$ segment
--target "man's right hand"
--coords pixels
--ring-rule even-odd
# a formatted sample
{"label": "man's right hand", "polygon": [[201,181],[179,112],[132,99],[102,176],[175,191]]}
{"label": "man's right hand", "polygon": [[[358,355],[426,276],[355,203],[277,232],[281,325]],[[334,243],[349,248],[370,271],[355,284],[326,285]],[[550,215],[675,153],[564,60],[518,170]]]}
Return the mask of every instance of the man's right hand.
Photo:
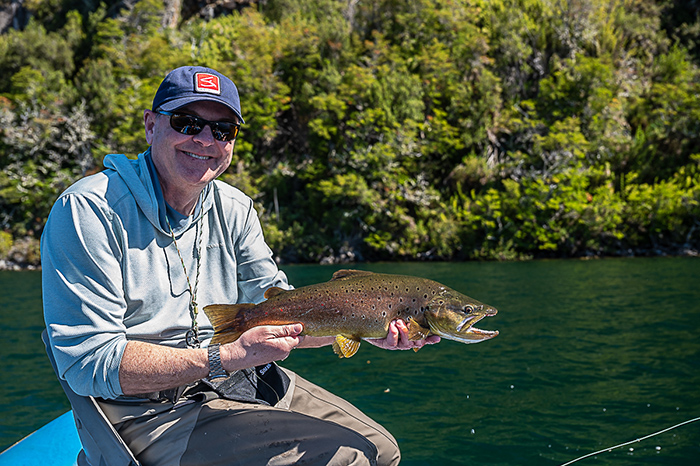
{"label": "man's right hand", "polygon": [[[191,383],[207,376],[209,369],[207,349],[194,350],[185,348],[177,348],[137,341],[129,341],[126,346],[120,365],[119,374],[122,393],[127,396],[163,390]],[[255,327],[243,333],[237,341],[219,347],[223,368],[230,372],[237,370],[253,367],[285,359],[289,354],[305,337],[299,335],[303,330],[303,324]]]}
{"label": "man's right hand", "polygon": [[242,334],[235,342],[229,343],[220,347],[221,358],[224,369],[230,372],[286,359],[291,351],[303,341],[304,337],[299,334],[303,331],[303,325],[299,323],[290,325],[272,326],[259,326],[251,328]]}

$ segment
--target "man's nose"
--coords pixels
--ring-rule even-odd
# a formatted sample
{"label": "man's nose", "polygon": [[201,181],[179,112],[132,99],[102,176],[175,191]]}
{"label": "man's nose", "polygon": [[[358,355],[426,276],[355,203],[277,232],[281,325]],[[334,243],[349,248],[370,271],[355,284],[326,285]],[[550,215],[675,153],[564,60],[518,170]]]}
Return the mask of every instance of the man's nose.
{"label": "man's nose", "polygon": [[206,146],[214,144],[216,140],[213,135],[212,129],[209,125],[205,125],[205,127],[197,134],[193,136],[193,140],[195,140],[201,144]]}

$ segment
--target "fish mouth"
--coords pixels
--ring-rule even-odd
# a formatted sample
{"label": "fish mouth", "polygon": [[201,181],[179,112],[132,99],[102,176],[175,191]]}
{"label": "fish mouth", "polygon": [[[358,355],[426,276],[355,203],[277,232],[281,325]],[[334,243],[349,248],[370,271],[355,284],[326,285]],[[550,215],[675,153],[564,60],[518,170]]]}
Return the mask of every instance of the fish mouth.
{"label": "fish mouth", "polygon": [[[460,324],[456,327],[456,331],[461,333],[464,328],[468,325],[467,324],[471,325],[482,318],[484,317],[482,316],[476,320],[477,316],[473,316],[468,316],[464,318]],[[469,327],[467,327],[468,331]]]}
{"label": "fish mouth", "polygon": [[497,314],[497,310],[492,308],[488,308],[485,310],[480,310],[479,314],[466,316],[456,328],[456,333],[449,336],[445,335],[447,338],[456,340],[465,343],[475,343],[496,337],[500,333],[496,330],[485,330],[474,327],[473,325],[482,320],[483,318],[493,316]]}
{"label": "fish mouth", "polygon": [[498,330],[489,331],[491,330],[484,330],[472,327],[471,327],[465,332],[460,333],[469,335],[469,340],[472,340],[474,342],[482,341],[493,338],[499,334]]}

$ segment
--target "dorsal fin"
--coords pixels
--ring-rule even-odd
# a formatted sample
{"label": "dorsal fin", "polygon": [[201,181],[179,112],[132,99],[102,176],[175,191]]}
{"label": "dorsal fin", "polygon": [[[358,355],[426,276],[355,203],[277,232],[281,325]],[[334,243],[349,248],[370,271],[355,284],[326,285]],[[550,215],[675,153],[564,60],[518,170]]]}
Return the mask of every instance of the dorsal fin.
{"label": "dorsal fin", "polygon": [[269,299],[282,293],[287,291],[283,289],[278,287],[272,287],[270,288],[269,288],[265,291],[264,296],[265,299]]}
{"label": "dorsal fin", "polygon": [[339,280],[362,276],[373,275],[373,272],[367,271],[355,270],[346,269],[340,270],[335,272],[332,277],[331,281],[334,280]]}

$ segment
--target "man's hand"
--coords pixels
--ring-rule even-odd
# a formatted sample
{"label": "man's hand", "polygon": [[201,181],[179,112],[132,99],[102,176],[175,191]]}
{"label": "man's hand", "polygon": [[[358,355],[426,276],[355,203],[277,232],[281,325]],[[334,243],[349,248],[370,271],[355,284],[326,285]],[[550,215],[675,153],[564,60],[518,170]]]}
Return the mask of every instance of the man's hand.
{"label": "man's hand", "polygon": [[234,342],[221,346],[220,350],[223,368],[229,372],[237,370],[261,365],[286,359],[292,349],[298,346],[305,338],[299,334],[303,331],[303,324],[292,324],[279,326],[257,326],[246,331]]}
{"label": "man's hand", "polygon": [[403,320],[397,319],[390,323],[387,336],[382,339],[371,339],[365,340],[378,347],[389,350],[396,350],[419,349],[428,344],[433,344],[437,343],[441,340],[439,336],[434,335],[422,340],[411,341],[408,337],[408,328]]}

